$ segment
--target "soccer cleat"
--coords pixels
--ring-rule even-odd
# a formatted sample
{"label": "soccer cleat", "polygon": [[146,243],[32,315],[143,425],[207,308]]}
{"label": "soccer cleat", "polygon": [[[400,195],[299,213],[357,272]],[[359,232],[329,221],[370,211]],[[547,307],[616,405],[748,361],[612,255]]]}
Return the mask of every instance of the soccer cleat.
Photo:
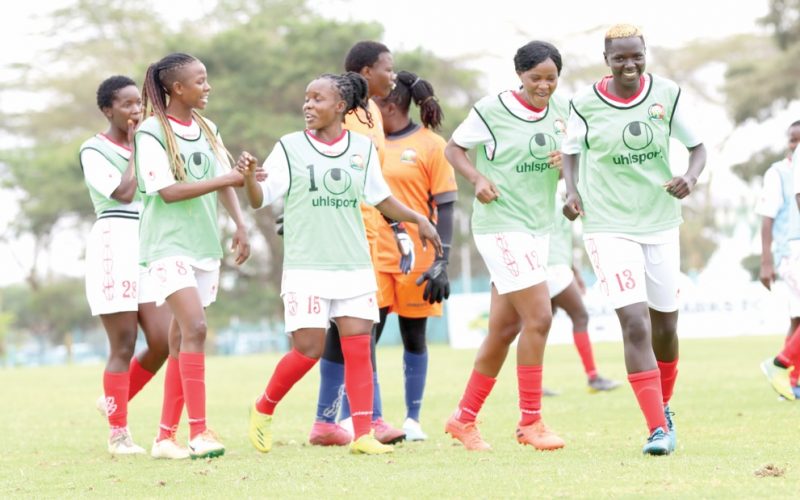
{"label": "soccer cleat", "polygon": [[133,443],[131,435],[127,428],[119,428],[111,431],[111,432],[108,442],[108,450],[110,454],[114,456],[123,455],[129,455],[144,454],[145,450],[139,446]]}
{"label": "soccer cleat", "polygon": [[475,422],[464,423],[457,420],[455,416],[451,416],[446,422],[445,433],[450,434],[452,438],[460,441],[468,451],[483,451],[490,450],[491,446],[483,440],[477,427]]}
{"label": "soccer cleat", "polygon": [[271,428],[272,416],[261,413],[257,410],[254,403],[250,410],[248,435],[251,442],[256,449],[263,453],[270,452],[272,445],[272,435]]}
{"label": "soccer cleat", "polygon": [[796,386],[792,388],[792,389],[796,399],[800,399],[800,386]]}
{"label": "soccer cleat", "polygon": [[761,363],[761,369],[775,391],[781,396],[789,400],[795,400],[796,398],[790,382],[789,381],[789,375],[790,369],[780,367],[775,365],[772,358],[769,358]]}
{"label": "soccer cleat", "polygon": [[151,456],[156,459],[171,459],[175,460],[186,459],[190,457],[189,449],[179,445],[173,435],[172,437],[159,440],[154,440],[151,450]]}
{"label": "soccer cleat", "polygon": [[352,417],[348,417],[344,419],[343,419],[337,423],[341,426],[341,427],[351,435],[355,435],[352,419]]}
{"label": "soccer cleat", "polygon": [[371,428],[376,439],[383,444],[394,444],[402,441],[406,439],[406,435],[405,432],[390,425],[381,418],[371,421]]}
{"label": "soccer cleat", "polygon": [[415,420],[411,418],[407,418],[403,424],[402,428],[405,433],[406,440],[411,441],[423,441],[428,439],[427,435],[422,429],[420,423]]}
{"label": "soccer cleat", "polygon": [[669,455],[672,450],[670,438],[668,434],[662,427],[658,427],[651,434],[642,449],[643,454],[660,456],[661,455]]}
{"label": "soccer cleat", "polygon": [[375,436],[374,429],[368,434],[364,434],[350,444],[350,453],[355,454],[377,455],[382,454],[391,453],[395,450],[393,446],[381,443]]}
{"label": "soccer cleat", "polygon": [[565,447],[565,442],[557,435],[540,419],[532,424],[525,426],[521,426],[517,428],[516,433],[517,441],[521,444],[526,445],[530,445],[539,450],[555,450]]}
{"label": "soccer cleat", "polygon": [[320,446],[343,446],[349,443],[353,440],[353,435],[341,426],[335,423],[331,423],[315,421],[312,428],[309,438],[310,444]]}
{"label": "soccer cleat", "polygon": [[677,444],[677,436],[673,420],[675,413],[671,411],[669,405],[664,406],[664,412],[667,425],[667,430],[669,435],[671,446],[671,451],[675,451]]}
{"label": "soccer cleat", "polygon": [[609,391],[613,390],[619,387],[620,383],[616,381],[602,377],[601,375],[596,375],[596,376],[588,380],[588,392],[595,393]]}
{"label": "soccer cleat", "polygon": [[190,456],[193,460],[201,458],[212,458],[224,455],[225,449],[224,445],[220,443],[216,435],[209,428],[207,430],[199,434],[189,441],[188,445]]}
{"label": "soccer cleat", "polygon": [[560,392],[544,387],[542,389],[542,396],[547,397],[555,397],[560,395]]}
{"label": "soccer cleat", "polygon": [[106,400],[104,395],[100,395],[97,399],[96,402],[95,407],[99,414],[103,417],[107,417],[107,411]]}

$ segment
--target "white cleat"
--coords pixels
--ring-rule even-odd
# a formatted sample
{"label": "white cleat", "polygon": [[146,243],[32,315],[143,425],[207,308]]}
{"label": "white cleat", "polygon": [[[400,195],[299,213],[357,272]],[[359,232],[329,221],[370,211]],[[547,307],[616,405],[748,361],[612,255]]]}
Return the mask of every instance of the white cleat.
{"label": "white cleat", "polygon": [[145,450],[141,447],[133,443],[131,435],[127,428],[120,428],[111,431],[111,434],[108,441],[108,450],[110,454],[114,456],[125,455],[130,455],[145,454]]}
{"label": "white cleat", "polygon": [[402,428],[406,435],[406,440],[411,441],[423,441],[428,439],[427,435],[422,429],[420,423],[413,419],[407,418],[403,424]]}
{"label": "white cleat", "polygon": [[212,458],[224,455],[225,449],[224,445],[220,443],[217,437],[212,431],[207,429],[207,430],[191,439],[188,444],[190,456],[193,459],[204,458]]}
{"label": "white cleat", "polygon": [[190,457],[190,452],[188,448],[179,445],[174,437],[163,439],[159,441],[155,440],[151,449],[151,456],[156,459],[170,459],[174,460],[187,459]]}
{"label": "white cleat", "polygon": [[103,417],[107,417],[107,409],[105,395],[101,395],[97,398],[96,403],[96,409],[100,414]]}

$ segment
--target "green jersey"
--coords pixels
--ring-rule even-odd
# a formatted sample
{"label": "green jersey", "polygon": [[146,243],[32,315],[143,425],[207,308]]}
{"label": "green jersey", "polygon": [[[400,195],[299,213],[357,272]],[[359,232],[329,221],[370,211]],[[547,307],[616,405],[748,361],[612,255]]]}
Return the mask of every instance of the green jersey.
{"label": "green jersey", "polygon": [[347,131],[348,147],[340,154],[331,157],[316,150],[303,130],[281,137],[280,142],[288,163],[290,179],[289,189],[285,196],[284,221],[284,269],[325,270],[345,270],[368,269],[372,267],[360,205],[364,195],[365,184],[373,148],[370,139],[365,136]]}
{"label": "green jersey", "polygon": [[[96,136],[94,136],[82,144],[79,151],[79,161],[81,161],[81,154],[87,150],[94,150],[101,154],[108,162],[122,174],[124,173],[128,166],[129,160],[113,149],[107,142]],[[96,214],[100,215],[102,212],[113,209],[122,205],[119,201],[105,196],[92,186],[87,179],[86,184],[89,190],[92,203]],[[141,196],[137,192],[134,197],[133,201],[140,201]],[[83,170],[83,163],[81,167]]]}
{"label": "green jersey", "polygon": [[472,229],[475,234],[485,234],[512,231],[540,234],[551,232],[555,190],[559,171],[549,166],[549,153],[559,149],[564,135],[568,111],[567,102],[558,96],[552,96],[547,109],[539,119],[526,120],[513,114],[498,96],[485,97],[473,107],[494,137],[494,148],[482,147],[477,154],[476,169],[496,185],[500,193],[499,198],[485,205],[476,199],[473,204]]}
{"label": "green jersey", "polygon": [[[140,148],[140,143],[146,135],[156,139],[161,146],[166,158],[166,143],[160,122],[153,116],[143,122],[135,136],[136,147],[135,152],[137,174],[140,192],[149,193],[143,196],[144,205],[140,225],[140,262],[143,266],[164,257],[185,256],[198,260],[209,259],[220,259],[223,254],[220,242],[217,215],[217,194],[213,192],[197,197],[171,203],[165,202],[156,189],[148,188],[159,178],[172,173],[163,171],[166,167],[163,161],[159,162],[160,167],[154,168]],[[220,168],[219,162],[210,144],[201,132],[195,140],[188,140],[176,134],[176,139],[184,164],[187,178],[177,182],[192,183],[211,179],[218,175]],[[210,121],[212,130],[217,130]]]}
{"label": "green jersey", "polygon": [[669,162],[669,147],[672,119],[680,94],[680,88],[670,80],[650,75],[648,87],[642,90],[646,94],[639,103],[628,107],[622,107],[604,97],[595,85],[576,95],[572,102],[572,110],[584,122],[586,129],[580,160],[578,186],[585,214],[583,221],[585,233],[606,232],[637,235],[667,230],[679,226],[682,220],[679,200],[667,193],[663,185],[672,178]]}

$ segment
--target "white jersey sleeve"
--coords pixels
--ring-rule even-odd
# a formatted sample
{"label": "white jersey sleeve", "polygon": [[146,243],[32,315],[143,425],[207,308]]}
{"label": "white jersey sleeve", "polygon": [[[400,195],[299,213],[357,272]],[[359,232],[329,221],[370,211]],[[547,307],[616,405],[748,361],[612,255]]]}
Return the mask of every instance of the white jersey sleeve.
{"label": "white jersey sleeve", "polygon": [[566,130],[567,128],[566,138],[562,141],[561,150],[562,153],[572,155],[581,153],[583,148],[583,143],[585,139],[587,131],[586,124],[571,107],[570,111]]}
{"label": "white jersey sleeve", "polygon": [[774,219],[779,211],[783,204],[783,191],[781,178],[777,169],[773,166],[768,169],[765,174],[763,180],[763,185],[755,211],[757,215],[773,218]]}
{"label": "white jersey sleeve", "polygon": [[692,126],[688,115],[685,110],[686,106],[679,102],[676,107],[673,116],[671,124],[671,136],[675,138],[688,148],[696,147],[703,142]]}
{"label": "white jersey sleeve", "polygon": [[148,134],[141,134],[137,135],[136,148],[137,163],[139,170],[139,176],[143,179],[144,183],[145,191],[148,195],[152,195],[163,189],[176,183],[174,176],[170,168],[168,157],[164,148],[156,138]]}
{"label": "white jersey sleeve", "polygon": [[259,182],[263,195],[263,199],[260,209],[271,204],[285,195],[290,186],[290,177],[288,161],[285,153],[280,143],[276,143],[273,149],[264,162],[263,167],[267,174],[267,178],[263,181]]}
{"label": "white jersey sleeve", "polygon": [[456,128],[452,135],[452,139],[454,143],[463,148],[469,150],[481,145],[485,145],[493,150],[494,148],[494,139],[490,130],[473,106],[465,120]]}
{"label": "white jersey sleeve", "polygon": [[110,199],[112,194],[120,184],[122,178],[121,174],[118,170],[105,156],[95,149],[88,148],[81,151],[81,163],[84,175],[89,185],[105,197]]}
{"label": "white jersey sleeve", "polygon": [[222,140],[221,135],[217,132],[216,136],[218,143],[220,147],[220,153],[217,157],[215,177],[219,177],[229,172],[232,168],[230,161],[227,154],[225,153],[226,149]]}
{"label": "white jersey sleeve", "polygon": [[366,202],[370,205],[377,205],[392,195],[391,191],[383,176],[381,167],[377,151],[372,144],[369,163],[367,167],[367,171],[364,190],[364,197]]}

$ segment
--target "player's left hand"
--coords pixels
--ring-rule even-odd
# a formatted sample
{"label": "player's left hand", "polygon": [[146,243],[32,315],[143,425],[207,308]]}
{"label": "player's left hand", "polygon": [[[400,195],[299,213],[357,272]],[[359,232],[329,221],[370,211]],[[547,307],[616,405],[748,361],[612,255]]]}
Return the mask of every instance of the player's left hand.
{"label": "player's left hand", "polygon": [[415,282],[419,286],[426,282],[422,298],[432,304],[441,302],[445,299],[449,298],[450,290],[449,278],[446,271],[447,261],[443,259],[438,259],[433,262],[430,268],[423,273]]}
{"label": "player's left hand", "polygon": [[669,181],[663,185],[667,193],[679,199],[682,199],[689,195],[697,182],[697,179],[691,176],[683,175],[685,176],[678,176],[674,177]]}
{"label": "player's left hand", "polygon": [[233,236],[231,248],[232,251],[236,252],[236,256],[235,261],[236,265],[241,265],[249,258],[250,252],[250,246],[247,232],[244,226],[239,226],[236,230]]}
{"label": "player's left hand", "polygon": [[550,168],[561,169],[562,167],[562,156],[561,151],[557,150],[549,152],[549,158]]}

